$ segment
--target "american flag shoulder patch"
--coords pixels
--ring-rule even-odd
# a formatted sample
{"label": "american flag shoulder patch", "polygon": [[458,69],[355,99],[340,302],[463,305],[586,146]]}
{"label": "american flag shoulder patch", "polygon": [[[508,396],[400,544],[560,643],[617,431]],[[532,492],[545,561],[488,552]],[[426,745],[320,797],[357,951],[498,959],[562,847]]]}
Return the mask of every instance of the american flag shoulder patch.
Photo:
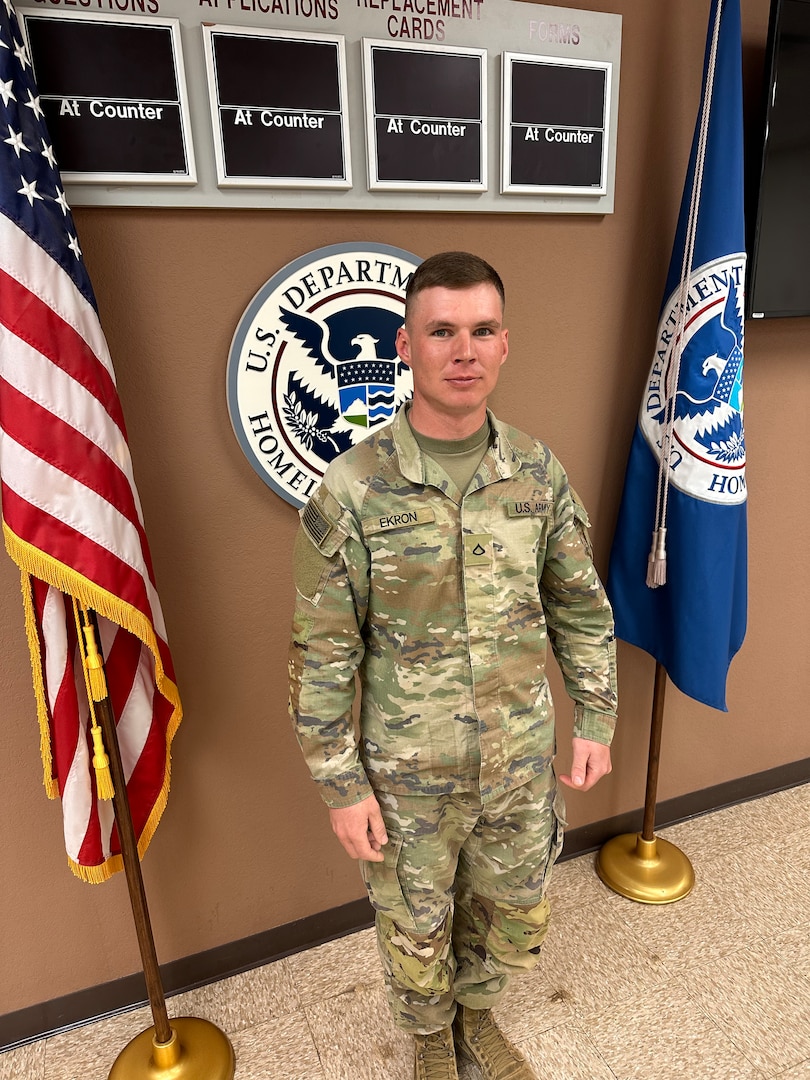
{"label": "american flag shoulder patch", "polygon": [[326,541],[334,530],[334,525],[313,498],[306,505],[301,516],[302,524],[315,546],[320,548]]}
{"label": "american flag shoulder patch", "polygon": [[337,499],[321,486],[311,497],[301,512],[300,517],[303,528],[312,542],[324,555],[331,556],[336,552],[348,534],[346,527],[341,524],[343,509]]}

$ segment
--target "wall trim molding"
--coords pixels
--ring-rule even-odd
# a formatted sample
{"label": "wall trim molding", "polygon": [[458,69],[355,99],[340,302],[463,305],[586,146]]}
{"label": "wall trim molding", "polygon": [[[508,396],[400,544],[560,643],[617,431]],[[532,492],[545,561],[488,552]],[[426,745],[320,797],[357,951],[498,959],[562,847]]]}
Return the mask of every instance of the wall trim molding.
{"label": "wall trim molding", "polygon": [[[366,897],[344,905],[223,945],[161,965],[161,974],[167,998],[237,974],[372,926],[374,913]],[[0,1016],[0,1052],[147,1004],[144,975],[140,972]],[[656,807],[656,828],[660,828],[810,781],[810,762],[809,758],[661,802]],[[641,831],[644,808],[568,831],[562,861],[598,849],[612,836]]]}

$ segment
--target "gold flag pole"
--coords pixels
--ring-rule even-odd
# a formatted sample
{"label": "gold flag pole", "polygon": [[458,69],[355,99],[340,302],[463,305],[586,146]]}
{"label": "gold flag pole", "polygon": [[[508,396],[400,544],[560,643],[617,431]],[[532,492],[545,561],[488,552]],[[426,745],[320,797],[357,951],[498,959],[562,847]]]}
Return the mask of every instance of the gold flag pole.
{"label": "gold flag pole", "polygon": [[114,812],[148,996],[154,1024],[134,1038],[120,1053],[109,1074],[109,1080],[218,1080],[233,1080],[235,1067],[233,1048],[227,1036],[211,1022],[193,1017],[176,1018],[169,1021],[148,909],[114,717],[106,686],[106,680],[94,612],[81,610],[81,627],[84,638],[84,652],[95,712],[99,719],[112,779]]}
{"label": "gold flag pole", "polygon": [[695,880],[693,867],[685,854],[673,844],[655,835],[654,828],[666,681],[666,671],[661,663],[656,663],[647,782],[642,832],[620,835],[606,842],[597,855],[596,870],[602,881],[619,894],[642,903],[663,904],[680,900],[691,892]]}

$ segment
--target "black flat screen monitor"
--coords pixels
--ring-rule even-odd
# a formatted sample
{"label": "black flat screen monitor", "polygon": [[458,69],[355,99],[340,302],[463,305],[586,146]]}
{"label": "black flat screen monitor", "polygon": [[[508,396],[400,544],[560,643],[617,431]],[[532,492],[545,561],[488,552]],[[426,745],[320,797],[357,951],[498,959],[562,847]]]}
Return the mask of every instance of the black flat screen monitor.
{"label": "black flat screen monitor", "polygon": [[773,0],[765,70],[766,105],[764,134],[758,188],[755,183],[756,206],[753,215],[753,230],[748,242],[750,257],[746,312],[752,318],[810,315],[810,0]]}

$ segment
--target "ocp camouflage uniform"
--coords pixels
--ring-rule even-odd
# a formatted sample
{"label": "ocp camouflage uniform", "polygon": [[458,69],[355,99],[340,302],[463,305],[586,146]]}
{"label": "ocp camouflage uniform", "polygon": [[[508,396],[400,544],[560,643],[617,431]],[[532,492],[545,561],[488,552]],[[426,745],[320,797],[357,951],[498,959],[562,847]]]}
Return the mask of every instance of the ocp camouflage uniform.
{"label": "ocp camouflage uniform", "polygon": [[[402,408],[393,422],[336,459],[301,515],[302,525],[296,544],[296,604],[290,657],[291,713],[306,760],[328,806],[347,807],[376,792],[389,835],[384,862],[361,864],[377,918],[378,938],[394,1014],[401,1026],[426,1033],[449,1025],[457,1001],[478,1009],[496,1004],[511,971],[528,969],[535,961],[549,921],[545,887],[562,841],[563,811],[553,774],[554,713],[545,668],[549,640],[575,707],[574,735],[609,744],[616,720],[615,650],[611,609],[594,568],[586,532],[587,518],[559,463],[544,444],[490,417],[492,442],[463,497],[442,468],[419,448]],[[362,684],[359,744],[351,715],[357,670]]]}

